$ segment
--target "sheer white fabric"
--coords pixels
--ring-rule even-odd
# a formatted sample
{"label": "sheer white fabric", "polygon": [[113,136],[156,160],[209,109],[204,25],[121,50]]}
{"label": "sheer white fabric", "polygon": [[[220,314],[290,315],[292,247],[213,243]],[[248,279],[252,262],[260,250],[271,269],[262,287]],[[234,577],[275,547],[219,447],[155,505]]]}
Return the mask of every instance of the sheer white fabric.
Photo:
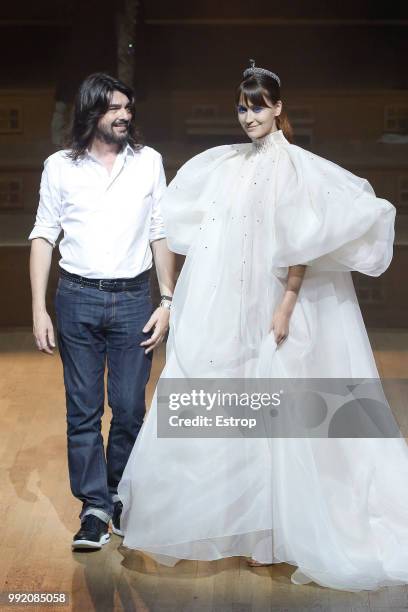
{"label": "sheer white fabric", "polygon": [[[388,267],[392,257],[395,209],[387,200],[376,198],[369,183],[333,163],[289,143],[280,130],[255,143],[216,147],[194,157],[181,168],[161,201],[170,249],[187,255],[174,295],[166,363],[161,377],[321,377],[379,377],[349,271],[355,270],[377,277]],[[142,550],[160,562],[171,566],[179,559],[211,560],[234,555],[250,556],[261,562],[289,562],[298,568],[292,578],[295,583],[313,581],[324,586],[352,591],[408,582],[408,447],[403,439],[326,439],[298,438],[256,439],[158,439],[156,394],[130,457],[117,491],[124,504],[122,522],[126,547]],[[282,298],[288,265],[308,263],[299,297],[291,318],[289,336],[278,349],[269,329],[273,313]]]}

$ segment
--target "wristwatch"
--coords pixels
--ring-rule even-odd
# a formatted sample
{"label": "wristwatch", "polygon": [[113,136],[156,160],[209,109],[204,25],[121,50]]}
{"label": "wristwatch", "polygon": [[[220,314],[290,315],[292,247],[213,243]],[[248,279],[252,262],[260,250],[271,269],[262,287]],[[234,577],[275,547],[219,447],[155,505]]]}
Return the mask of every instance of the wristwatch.
{"label": "wristwatch", "polygon": [[172,297],[170,296],[165,295],[161,295],[160,307],[163,307],[169,310],[171,309],[171,307]]}

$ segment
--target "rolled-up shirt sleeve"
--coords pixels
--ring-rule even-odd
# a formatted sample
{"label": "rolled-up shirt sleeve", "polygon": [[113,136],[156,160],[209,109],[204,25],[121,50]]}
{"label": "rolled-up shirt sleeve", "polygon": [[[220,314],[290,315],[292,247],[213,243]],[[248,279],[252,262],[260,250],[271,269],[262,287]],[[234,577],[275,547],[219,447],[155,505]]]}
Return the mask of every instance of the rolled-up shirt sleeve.
{"label": "rolled-up shirt sleeve", "polygon": [[152,194],[152,209],[150,230],[149,237],[150,242],[160,239],[165,238],[166,236],[160,202],[167,187],[166,182],[165,174],[163,166],[162,156],[158,153],[154,166],[154,182]]}
{"label": "rolled-up shirt sleeve", "polygon": [[61,215],[61,198],[59,186],[59,171],[55,157],[51,155],[44,163],[44,168],[42,174],[40,188],[40,196],[35,223],[33,229],[28,238],[30,240],[41,237],[49,241],[55,248],[56,241],[61,231],[60,217]]}

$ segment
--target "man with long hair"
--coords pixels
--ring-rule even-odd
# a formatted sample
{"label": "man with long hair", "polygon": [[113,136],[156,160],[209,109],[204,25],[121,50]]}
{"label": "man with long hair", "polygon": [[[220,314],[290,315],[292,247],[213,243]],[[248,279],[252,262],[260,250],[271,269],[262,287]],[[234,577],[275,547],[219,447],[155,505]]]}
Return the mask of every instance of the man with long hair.
{"label": "man with long hair", "polygon": [[[99,73],[91,75],[82,83],[76,98],[70,139],[67,149],[54,153],[45,161],[40,190],[40,198],[35,225],[29,237],[31,244],[30,270],[33,305],[33,331],[38,350],[52,355],[55,344],[52,322],[47,312],[45,299],[53,248],[61,231],[64,235],[60,243],[59,280],[55,300],[59,349],[63,364],[67,412],[68,464],[72,494],[82,502],[81,525],[73,540],[72,548],[100,549],[109,539],[109,523],[112,518],[112,531],[120,536],[121,502],[117,494],[117,487],[145,415],[145,387],[149,377],[153,351],[163,340],[168,328],[170,305],[175,282],[175,257],[167,248],[160,206],[160,200],[166,186],[161,154],[142,144],[134,122],[134,94],[124,83],[107,75]],[[106,363],[108,400],[112,413],[106,456],[101,431],[101,420],[104,409],[104,376]],[[153,310],[149,289],[149,275],[154,259],[161,295],[160,306]]]}

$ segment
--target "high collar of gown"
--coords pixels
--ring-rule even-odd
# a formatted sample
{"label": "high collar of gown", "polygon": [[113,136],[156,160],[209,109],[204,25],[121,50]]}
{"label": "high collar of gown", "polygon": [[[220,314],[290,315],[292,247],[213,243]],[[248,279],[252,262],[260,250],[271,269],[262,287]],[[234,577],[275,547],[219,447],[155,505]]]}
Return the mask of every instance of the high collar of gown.
{"label": "high collar of gown", "polygon": [[261,138],[253,139],[252,144],[255,153],[263,153],[267,152],[272,151],[278,146],[282,144],[288,143],[281,129],[272,132]]}

